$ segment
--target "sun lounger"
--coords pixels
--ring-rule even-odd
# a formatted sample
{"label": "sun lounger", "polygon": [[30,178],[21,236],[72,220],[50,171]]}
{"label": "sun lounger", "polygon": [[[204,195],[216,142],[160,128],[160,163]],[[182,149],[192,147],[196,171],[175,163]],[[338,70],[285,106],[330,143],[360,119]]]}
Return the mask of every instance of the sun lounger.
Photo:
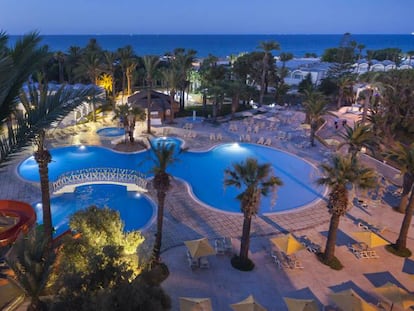
{"label": "sun lounger", "polygon": [[272,143],[271,138],[267,138],[265,142],[264,141],[264,145],[269,146],[271,146]]}
{"label": "sun lounger", "polygon": [[216,140],[221,141],[222,139],[222,134],[220,133],[218,133],[216,137]]}
{"label": "sun lounger", "polygon": [[216,137],[214,133],[210,133],[210,140],[215,141],[216,139]]}
{"label": "sun lounger", "polygon": [[192,257],[189,251],[187,249],[187,253],[186,253],[189,266],[191,269],[198,268],[199,266],[199,261],[197,259],[193,258]]}
{"label": "sun lounger", "polygon": [[223,239],[223,243],[224,249],[226,253],[232,253],[233,251],[232,239],[229,237],[224,237]]}
{"label": "sun lounger", "polygon": [[258,141],[257,140],[257,144],[264,144],[264,137],[260,137]]}
{"label": "sun lounger", "polygon": [[223,255],[225,254],[224,241],[221,239],[216,239],[215,242],[215,250],[217,255]]}
{"label": "sun lounger", "polygon": [[200,268],[204,269],[208,269],[210,266],[209,267],[209,262],[207,258],[208,257],[200,257]]}
{"label": "sun lounger", "polygon": [[251,137],[248,133],[245,137],[245,141],[247,142],[251,142]]}

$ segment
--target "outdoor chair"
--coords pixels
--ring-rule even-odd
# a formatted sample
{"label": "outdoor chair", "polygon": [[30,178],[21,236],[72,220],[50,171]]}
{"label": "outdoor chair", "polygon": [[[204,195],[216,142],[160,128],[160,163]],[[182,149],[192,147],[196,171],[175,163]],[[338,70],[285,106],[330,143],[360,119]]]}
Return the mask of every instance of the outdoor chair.
{"label": "outdoor chair", "polygon": [[271,138],[267,138],[265,142],[264,141],[264,145],[269,146],[271,146],[272,142]]}
{"label": "outdoor chair", "polygon": [[215,141],[216,139],[216,137],[214,133],[210,133],[210,140]]}
{"label": "outdoor chair", "polygon": [[223,240],[224,248],[225,252],[230,253],[234,252],[233,251],[232,241],[230,237],[227,237],[223,238]]}
{"label": "outdoor chair", "polygon": [[257,142],[257,144],[264,144],[264,137],[260,137]]}
{"label": "outdoor chair", "polygon": [[199,261],[197,259],[193,258],[192,257],[189,251],[187,249],[186,256],[187,254],[187,258],[189,265],[189,266],[191,269],[198,268],[199,266]]}
{"label": "outdoor chair", "polygon": [[204,269],[208,269],[210,266],[209,267],[209,262],[207,258],[208,257],[200,257],[200,268]]}
{"label": "outdoor chair", "polygon": [[217,255],[223,255],[225,254],[224,241],[220,239],[216,239],[215,242],[215,250]]}
{"label": "outdoor chair", "polygon": [[220,133],[218,133],[216,137],[216,140],[221,141],[222,139],[222,134]]}

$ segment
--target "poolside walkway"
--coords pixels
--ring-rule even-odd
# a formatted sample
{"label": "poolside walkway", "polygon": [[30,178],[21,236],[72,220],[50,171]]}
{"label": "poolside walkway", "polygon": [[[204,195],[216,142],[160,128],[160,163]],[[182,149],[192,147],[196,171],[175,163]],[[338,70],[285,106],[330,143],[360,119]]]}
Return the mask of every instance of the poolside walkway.
{"label": "poolside walkway", "polygon": [[[178,310],[178,296],[211,297],[214,310],[230,310],[229,304],[242,300],[252,293],[263,306],[271,310],[287,310],[281,297],[286,296],[307,298],[312,296],[325,305],[331,304],[326,294],[346,288],[354,288],[365,298],[374,303],[379,299],[372,292],[374,285],[381,285],[388,280],[396,280],[410,291],[414,290],[414,285],[407,274],[402,271],[410,262],[389,254],[381,247],[376,251],[381,259],[357,259],[347,248],[347,243],[351,242],[350,233],[359,230],[358,222],[368,222],[381,226],[386,225],[387,229],[382,236],[392,242],[396,239],[403,216],[393,212],[389,204],[393,202],[391,196],[384,202],[374,202],[362,194],[359,197],[369,204],[366,208],[355,202],[354,208],[341,221],[336,254],[345,267],[342,271],[334,271],[318,263],[314,255],[306,251],[300,251],[297,255],[305,269],[288,271],[278,269],[272,261],[270,254],[271,246],[267,238],[290,231],[297,237],[306,236],[319,245],[324,246],[328,229],[329,215],[323,200],[319,200],[310,206],[268,216],[259,216],[254,219],[252,225],[251,257],[257,266],[252,272],[240,272],[230,267],[230,258],[226,256],[209,256],[210,268],[205,270],[191,270],[187,263],[183,241],[203,237],[213,240],[224,236],[233,238],[234,249],[237,253],[243,220],[242,216],[218,211],[204,206],[195,200],[189,193],[186,184],[178,180],[173,180],[173,187],[166,197],[162,258],[168,264],[171,274],[163,286],[172,298],[174,310]],[[238,142],[243,131],[243,120],[231,121],[241,130],[235,131],[229,129],[230,123],[225,121],[219,126],[208,123],[194,123],[192,131],[196,133],[196,138],[184,137],[190,131],[183,128],[188,121],[177,119],[175,125],[154,129],[157,135],[167,132],[171,135],[185,138],[187,147],[193,150],[204,150],[222,142]],[[293,136],[289,140],[276,138],[277,133],[273,130],[262,129],[254,136],[254,143],[261,137],[272,138],[272,148],[278,148],[295,154],[315,164],[326,159],[331,151],[317,142],[317,147],[307,147],[306,137],[301,135],[304,131],[299,129],[304,117],[302,112],[290,111],[289,121],[278,126],[280,131],[291,131]],[[14,199],[33,203],[41,198],[39,185],[23,181],[17,177],[16,170],[17,164],[33,152],[32,148],[27,148],[11,160],[9,164],[0,170],[0,190],[2,199]],[[95,132],[100,124],[84,125],[80,131],[66,130],[65,134],[49,136],[51,145],[90,143],[113,147],[109,141],[100,140]],[[156,229],[155,222],[145,232],[147,242],[151,244]],[[221,141],[210,141],[210,133],[223,135]],[[414,233],[410,229],[409,238],[409,247],[414,248]],[[333,137],[336,133],[329,129],[332,125],[327,123],[326,132]],[[150,188],[150,194],[155,198],[154,191]],[[387,166],[380,165],[380,169],[387,169]],[[138,133],[144,129],[137,126]],[[263,115],[271,118],[270,114]],[[67,135],[67,141],[63,135]]]}

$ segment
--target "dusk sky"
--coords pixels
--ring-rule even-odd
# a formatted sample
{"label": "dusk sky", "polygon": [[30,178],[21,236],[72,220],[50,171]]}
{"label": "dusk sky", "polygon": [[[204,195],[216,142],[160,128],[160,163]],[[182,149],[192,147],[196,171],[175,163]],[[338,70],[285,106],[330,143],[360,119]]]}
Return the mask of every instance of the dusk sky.
{"label": "dusk sky", "polygon": [[289,0],[285,1],[269,0],[210,0],[206,1],[196,0],[140,0],[73,0],[69,1],[55,0],[1,0],[0,29],[11,35],[22,34],[35,30],[44,35],[51,34],[341,34],[348,32],[355,34],[408,34],[414,31],[413,15],[414,9],[414,0]]}

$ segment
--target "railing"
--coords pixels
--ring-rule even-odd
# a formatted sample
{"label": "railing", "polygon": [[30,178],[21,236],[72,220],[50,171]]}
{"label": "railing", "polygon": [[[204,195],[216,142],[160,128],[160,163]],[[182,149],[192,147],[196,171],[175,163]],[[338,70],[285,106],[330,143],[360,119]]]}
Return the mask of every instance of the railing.
{"label": "railing", "polygon": [[86,183],[99,182],[114,182],[126,184],[133,184],[145,190],[147,186],[147,181],[146,176],[142,173],[135,170],[130,169],[112,168],[91,168],[87,169],[84,169],[72,171],[67,172],[59,176],[57,180],[51,184],[54,193],[66,186]]}

